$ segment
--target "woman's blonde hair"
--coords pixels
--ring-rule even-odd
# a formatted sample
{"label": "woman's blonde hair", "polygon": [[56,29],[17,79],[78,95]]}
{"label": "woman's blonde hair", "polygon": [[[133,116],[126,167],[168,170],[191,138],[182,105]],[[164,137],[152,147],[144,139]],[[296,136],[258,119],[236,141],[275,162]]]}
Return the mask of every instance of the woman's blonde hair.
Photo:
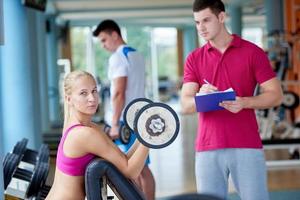
{"label": "woman's blonde hair", "polygon": [[70,116],[70,112],[69,105],[66,99],[66,97],[71,95],[72,93],[72,87],[75,81],[82,77],[87,76],[91,77],[94,81],[95,80],[93,76],[89,73],[85,71],[79,70],[75,70],[66,75],[64,79],[63,89],[64,99],[64,123],[65,125],[68,121]]}

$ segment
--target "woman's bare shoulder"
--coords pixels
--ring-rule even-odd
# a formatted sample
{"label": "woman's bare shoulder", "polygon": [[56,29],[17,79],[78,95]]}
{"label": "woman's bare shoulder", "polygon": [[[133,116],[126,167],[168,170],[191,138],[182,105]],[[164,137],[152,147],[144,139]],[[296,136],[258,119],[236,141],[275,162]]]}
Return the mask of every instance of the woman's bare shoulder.
{"label": "woman's bare shoulder", "polygon": [[98,137],[103,137],[103,132],[97,127],[93,125],[89,126],[85,126],[80,129],[78,129],[78,136],[85,138],[90,137],[95,137],[100,138]]}
{"label": "woman's bare shoulder", "polygon": [[107,146],[109,142],[109,138],[94,126],[84,126],[77,129],[71,130],[75,132],[72,132],[68,137],[65,143],[65,147],[66,147],[73,150],[76,149],[76,156],[78,156],[78,151],[81,156],[82,152],[86,153],[90,153],[98,155],[99,148],[101,147],[105,147]]}
{"label": "woman's bare shoulder", "polygon": [[100,141],[105,140],[105,136],[102,131],[95,126],[93,125],[89,126],[83,126],[79,128],[76,128],[70,131],[70,132],[68,135],[67,141],[72,141],[78,144],[87,144],[93,141],[94,140]]}

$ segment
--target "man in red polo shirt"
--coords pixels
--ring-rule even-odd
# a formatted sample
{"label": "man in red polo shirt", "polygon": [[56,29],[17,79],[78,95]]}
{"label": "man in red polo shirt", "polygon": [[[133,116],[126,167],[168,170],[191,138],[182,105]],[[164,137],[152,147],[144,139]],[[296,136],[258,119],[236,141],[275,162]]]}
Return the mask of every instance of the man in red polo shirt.
{"label": "man in red polo shirt", "polygon": [[[217,196],[226,199],[228,190],[228,176],[231,175],[235,187],[242,200],[264,200],[269,199],[268,195],[265,160],[254,109],[264,109],[279,105],[282,100],[282,90],[276,75],[272,70],[265,52],[254,44],[242,39],[238,36],[228,32],[225,26],[225,7],[221,0],[195,0],[193,6],[194,17],[198,34],[206,40],[206,44],[190,53],[185,62],[183,85],[181,95],[182,109],[183,113],[192,113],[196,111],[194,96],[199,92],[209,93],[218,90],[222,91],[232,87],[237,96],[235,101],[223,101],[218,105],[225,109],[215,111],[199,112],[198,125],[198,132],[196,140],[196,161],[195,165],[197,188],[198,192]],[[261,92],[258,96],[253,96],[255,88],[258,83]]]}

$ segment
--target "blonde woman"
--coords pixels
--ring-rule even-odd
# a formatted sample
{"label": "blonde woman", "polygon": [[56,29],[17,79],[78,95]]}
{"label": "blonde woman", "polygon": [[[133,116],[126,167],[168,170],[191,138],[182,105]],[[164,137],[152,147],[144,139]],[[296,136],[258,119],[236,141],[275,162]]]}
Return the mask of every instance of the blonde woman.
{"label": "blonde woman", "polygon": [[98,106],[98,96],[96,82],[92,75],[83,71],[73,71],[67,75],[64,81],[64,103],[65,111],[63,135],[58,148],[54,181],[53,185],[46,199],[49,200],[82,200],[85,198],[84,179],[84,175],[86,167],[91,160],[96,156],[100,157],[114,164],[124,175],[130,179],[137,178],[144,166],[145,161],[148,155],[149,149],[141,144],[137,140],[127,154],[122,153],[116,145],[103,132],[97,125],[92,122],[92,117],[95,113]]}

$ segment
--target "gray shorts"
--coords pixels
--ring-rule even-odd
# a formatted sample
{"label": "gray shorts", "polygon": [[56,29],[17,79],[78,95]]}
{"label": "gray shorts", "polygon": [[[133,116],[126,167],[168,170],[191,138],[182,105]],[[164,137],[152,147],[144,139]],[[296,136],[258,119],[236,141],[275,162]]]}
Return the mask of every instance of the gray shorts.
{"label": "gray shorts", "polygon": [[227,199],[228,187],[228,181],[229,173],[232,178],[236,190],[242,200],[268,200],[269,196],[267,186],[267,177],[264,153],[262,149],[245,149],[224,149],[200,152],[196,152],[195,159],[195,168],[197,191],[202,194],[214,195],[223,199]]}

